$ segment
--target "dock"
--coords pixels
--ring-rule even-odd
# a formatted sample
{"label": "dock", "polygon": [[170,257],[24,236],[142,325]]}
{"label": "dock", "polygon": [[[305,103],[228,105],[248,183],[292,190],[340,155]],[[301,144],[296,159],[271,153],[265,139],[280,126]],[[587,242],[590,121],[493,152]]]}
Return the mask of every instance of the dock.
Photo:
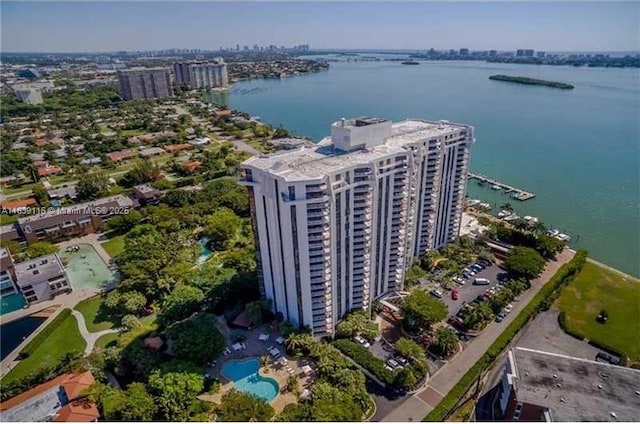
{"label": "dock", "polygon": [[534,198],[535,194],[500,182],[496,180],[483,175],[478,174],[470,172],[468,174],[468,179],[474,179],[479,181],[483,183],[488,183],[491,187],[495,186],[502,190],[507,194],[511,194],[511,197],[520,201],[525,201]]}

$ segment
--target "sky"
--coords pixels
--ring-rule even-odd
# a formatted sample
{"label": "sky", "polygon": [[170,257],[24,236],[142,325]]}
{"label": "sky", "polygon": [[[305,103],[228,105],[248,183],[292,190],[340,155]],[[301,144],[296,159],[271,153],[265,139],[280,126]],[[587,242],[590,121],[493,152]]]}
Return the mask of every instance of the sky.
{"label": "sky", "polygon": [[538,3],[458,2],[426,3],[378,2],[194,2],[66,2],[48,1],[44,2],[4,1],[0,2],[1,22],[1,47],[3,52],[90,52],[128,50],[151,50],[173,48],[195,48],[215,50],[236,45],[284,45],[309,44],[311,48],[378,49],[442,49],[513,50],[523,48],[548,51],[640,51],[640,2],[558,2]]}

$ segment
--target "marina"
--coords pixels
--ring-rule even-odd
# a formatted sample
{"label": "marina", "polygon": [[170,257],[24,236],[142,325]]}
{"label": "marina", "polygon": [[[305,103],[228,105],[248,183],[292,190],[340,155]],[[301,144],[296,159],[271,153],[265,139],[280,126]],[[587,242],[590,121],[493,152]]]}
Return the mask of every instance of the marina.
{"label": "marina", "polygon": [[535,194],[500,182],[491,178],[475,173],[469,172],[468,179],[473,179],[478,180],[479,184],[483,185],[487,183],[490,184],[492,189],[497,190],[504,190],[505,194],[510,194],[512,198],[522,201],[526,201],[535,197]]}

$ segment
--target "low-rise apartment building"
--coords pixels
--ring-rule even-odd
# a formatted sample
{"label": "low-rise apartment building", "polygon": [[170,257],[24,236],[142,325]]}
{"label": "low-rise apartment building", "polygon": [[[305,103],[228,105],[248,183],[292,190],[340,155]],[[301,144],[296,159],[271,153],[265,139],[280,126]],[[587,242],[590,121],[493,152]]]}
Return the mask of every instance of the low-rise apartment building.
{"label": "low-rise apartment building", "polygon": [[51,299],[58,294],[71,291],[71,286],[67,277],[62,261],[57,254],[53,254],[40,257],[14,265],[17,285],[27,301],[27,302],[32,303]]}
{"label": "low-rise apartment building", "polygon": [[28,243],[45,240],[54,241],[60,239],[86,235],[93,233],[101,229],[104,222],[117,214],[127,213],[134,205],[132,199],[122,194],[68,207],[64,207],[47,212],[18,219],[19,232]]}

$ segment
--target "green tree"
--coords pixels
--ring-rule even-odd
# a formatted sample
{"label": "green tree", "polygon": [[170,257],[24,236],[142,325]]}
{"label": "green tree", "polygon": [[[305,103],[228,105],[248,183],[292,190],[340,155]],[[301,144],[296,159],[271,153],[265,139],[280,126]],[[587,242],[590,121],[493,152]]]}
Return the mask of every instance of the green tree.
{"label": "green tree", "polygon": [[295,331],[295,326],[289,321],[285,321],[279,324],[279,331],[282,336],[286,338],[287,337],[292,333]]}
{"label": "green tree", "polygon": [[36,183],[32,188],[32,192],[34,197],[40,206],[45,206],[49,204],[47,191],[45,188],[43,183]]}
{"label": "green tree", "polygon": [[192,370],[157,370],[150,374],[148,381],[149,386],[155,395],[157,404],[162,412],[165,419],[171,421],[188,421],[189,409],[196,398],[204,389],[204,378],[197,368]]}
{"label": "green tree", "polygon": [[455,332],[450,328],[446,327],[441,327],[436,330],[434,341],[434,346],[446,357],[453,353],[457,350],[458,342],[457,336]]}
{"label": "green tree", "polygon": [[142,214],[135,210],[131,210],[125,214],[120,214],[112,217],[107,223],[107,229],[115,231],[119,233],[126,233],[140,223],[142,219]]}
{"label": "green tree", "polygon": [[414,331],[420,329],[428,329],[436,322],[443,320],[447,314],[447,307],[443,302],[434,298],[425,292],[420,290],[416,290],[403,299],[401,310],[403,315],[405,325],[410,329]]}
{"label": "green tree", "polygon": [[405,286],[410,287],[416,285],[419,281],[420,278],[424,278],[427,274],[422,268],[416,265],[412,265],[405,273]]}
{"label": "green tree", "polygon": [[40,241],[42,242],[37,242],[30,245],[26,248],[26,253],[29,258],[36,258],[41,256],[53,254],[58,252],[59,248],[55,244],[44,241]]}
{"label": "green tree", "polygon": [[408,389],[410,389],[414,387],[418,381],[417,377],[415,376],[414,372],[411,367],[405,367],[399,371],[394,380],[394,385],[398,387],[402,387]]}
{"label": "green tree", "polygon": [[154,398],[148,393],[143,383],[133,383],[129,385],[126,391],[121,391],[101,383],[94,383],[88,390],[88,397],[97,404],[102,413],[102,417],[110,421],[153,421],[157,408]]}
{"label": "green tree", "polygon": [[229,209],[225,208],[221,208],[210,217],[206,227],[205,232],[211,239],[211,243],[216,250],[224,250],[227,246],[229,242],[236,234],[240,226],[241,221],[235,213]]}
{"label": "green tree", "polygon": [[20,243],[14,240],[3,240],[1,241],[0,242],[0,246],[9,250],[11,254],[15,257],[23,252],[23,248],[20,244]]}
{"label": "green tree", "polygon": [[79,177],[76,187],[77,196],[79,200],[94,200],[106,196],[109,191],[108,175],[103,171],[96,171],[98,172],[86,173],[82,173]]}
{"label": "green tree", "polygon": [[555,259],[556,254],[561,252],[565,248],[565,243],[561,240],[546,234],[542,234],[537,237],[536,250],[546,259]]}
{"label": "green tree", "polygon": [[232,388],[231,390],[222,396],[220,405],[215,409],[219,420],[225,422],[261,422],[270,421],[275,413],[273,407],[257,396],[244,393]]}
{"label": "green tree", "polygon": [[510,250],[506,257],[505,264],[507,271],[516,278],[522,278],[529,281],[537,277],[542,271],[545,265],[545,260],[538,252],[531,248],[518,246]]}
{"label": "green tree", "polygon": [[311,416],[314,421],[361,421],[364,412],[362,406],[355,402],[353,397],[328,383],[324,382],[318,382],[313,386],[312,393],[312,397]]}
{"label": "green tree", "polygon": [[255,254],[252,250],[246,249],[238,249],[226,253],[222,259],[223,267],[233,269],[239,272],[250,272],[256,270],[256,265]]}
{"label": "green tree", "polygon": [[122,179],[122,184],[129,187],[140,184],[153,182],[159,179],[161,175],[161,171],[160,167],[149,160],[150,159],[145,158],[136,161],[133,166],[132,169],[125,174]]}
{"label": "green tree", "polygon": [[425,351],[423,347],[414,341],[408,338],[404,337],[400,337],[396,342],[394,346],[397,352],[402,356],[407,359],[411,361],[425,361]]}
{"label": "green tree", "polygon": [[157,319],[165,326],[177,321],[187,318],[195,312],[201,309],[205,296],[203,292],[199,288],[184,284],[178,284],[169,295],[165,297],[161,311]]}
{"label": "green tree", "polygon": [[219,356],[223,349],[225,340],[216,325],[216,321],[214,317],[210,315],[199,315],[201,316],[174,324],[167,329],[167,334],[172,343],[173,350],[177,357],[183,358],[198,364],[202,364],[215,359]]}
{"label": "green tree", "polygon": [[277,416],[275,420],[281,422],[294,422],[311,421],[311,414],[310,407],[308,403],[290,403],[285,406],[281,413]]}

